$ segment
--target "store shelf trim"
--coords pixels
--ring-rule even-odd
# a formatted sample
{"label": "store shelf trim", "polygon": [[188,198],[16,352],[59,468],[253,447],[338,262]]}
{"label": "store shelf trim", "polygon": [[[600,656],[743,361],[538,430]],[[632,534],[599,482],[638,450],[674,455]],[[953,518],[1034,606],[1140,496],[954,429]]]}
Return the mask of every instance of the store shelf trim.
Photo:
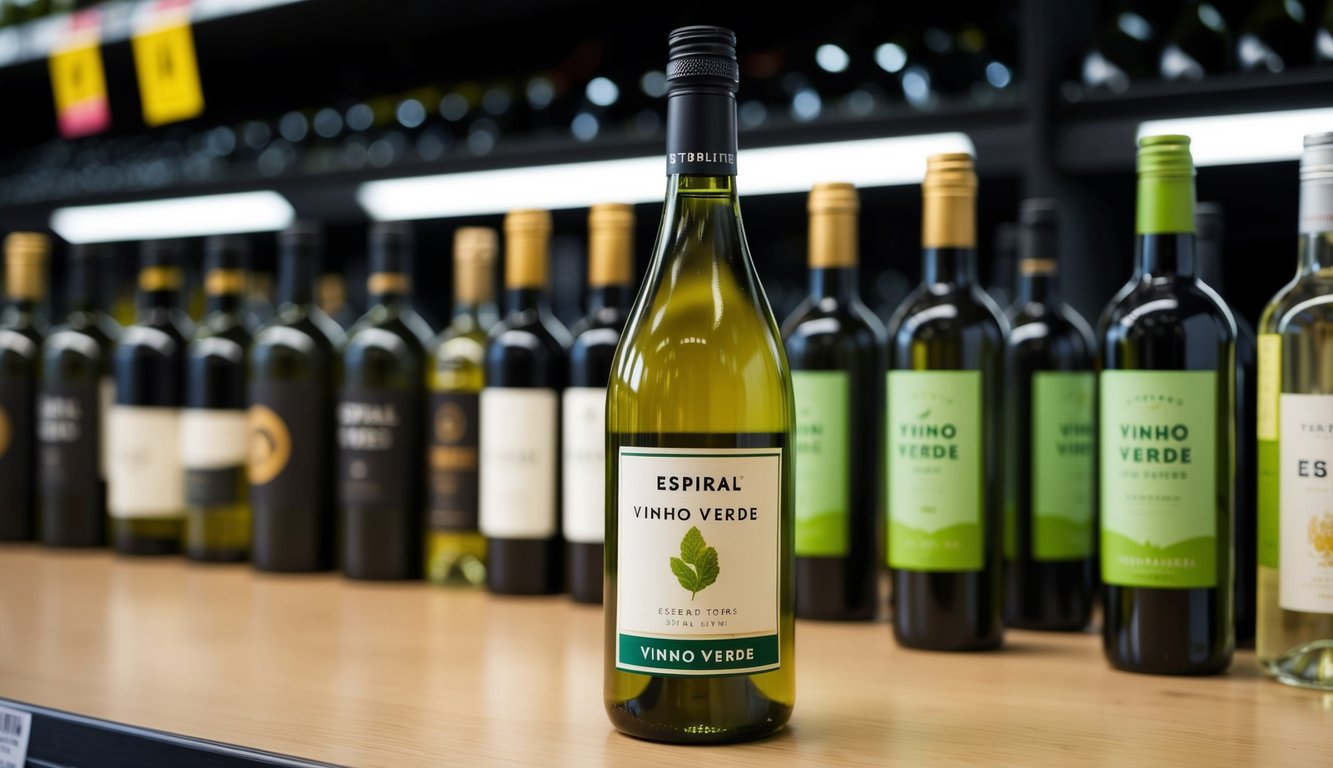
{"label": "store shelf trim", "polygon": [[[456,173],[366,182],[357,189],[357,202],[373,220],[402,220],[499,213],[516,208],[572,209],[610,201],[641,203],[660,201],[663,196],[664,157],[657,156]],[[846,181],[863,188],[921,183],[927,155],[945,152],[976,152],[970,138],[962,132],[807,144],[742,150],[738,159],[742,195],[756,195],[804,192],[819,181]]]}
{"label": "store shelf trim", "polygon": [[283,196],[272,190],[103,205],[61,208],[52,213],[50,223],[51,229],[72,244],[95,243],[272,231],[283,229],[295,219],[295,210]]}
{"label": "store shelf trim", "polygon": [[1224,166],[1300,159],[1303,135],[1333,130],[1333,107],[1256,113],[1155,120],[1140,123],[1137,133],[1138,137],[1166,134],[1183,134],[1191,137],[1191,152],[1196,166]]}

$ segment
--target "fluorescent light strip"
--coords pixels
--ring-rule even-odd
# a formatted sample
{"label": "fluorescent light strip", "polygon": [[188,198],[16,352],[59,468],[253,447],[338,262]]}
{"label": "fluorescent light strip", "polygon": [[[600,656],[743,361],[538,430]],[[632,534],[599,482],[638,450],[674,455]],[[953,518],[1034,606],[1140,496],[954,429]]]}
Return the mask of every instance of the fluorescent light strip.
{"label": "fluorescent light strip", "polygon": [[271,191],[252,192],[57,209],[51,214],[50,225],[54,231],[70,243],[97,243],[256,232],[275,231],[287,227],[295,218],[295,210],[281,194]]}
{"label": "fluorescent light strip", "polygon": [[[660,201],[664,192],[665,157],[657,156],[470,172],[366,182],[357,190],[357,201],[373,220],[421,219],[499,213],[516,208],[571,209],[609,201],[636,203]],[[836,142],[743,150],[738,159],[741,194],[754,195],[803,192],[820,181],[845,181],[863,187],[915,184],[923,180],[926,156],[944,152],[976,152],[968,135],[956,132],[925,135]]]}
{"label": "fluorescent light strip", "polygon": [[1140,123],[1138,137],[1166,134],[1183,134],[1191,137],[1191,152],[1196,166],[1218,166],[1300,159],[1304,135],[1333,130],[1333,107],[1299,110],[1158,120]]}

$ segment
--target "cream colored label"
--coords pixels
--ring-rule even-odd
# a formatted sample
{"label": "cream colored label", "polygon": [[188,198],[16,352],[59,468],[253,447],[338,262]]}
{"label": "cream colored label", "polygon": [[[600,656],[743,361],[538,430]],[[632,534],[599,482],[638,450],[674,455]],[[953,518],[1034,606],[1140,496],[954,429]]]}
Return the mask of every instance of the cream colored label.
{"label": "cream colored label", "polygon": [[111,409],[109,423],[109,457],[108,512],[113,517],[131,518],[174,517],[183,514],[185,500],[184,475],[179,448],[180,409],[167,407],[148,407],[117,405]]}
{"label": "cream colored label", "polygon": [[479,525],[482,533],[491,538],[542,539],[557,535],[556,480],[557,462],[558,406],[557,392],[548,389],[486,387],[480,397],[480,498]]}
{"label": "cream colored label", "polygon": [[563,484],[563,533],[568,542],[598,544],[604,542],[605,522],[606,470],[605,454],[606,434],[605,426],[606,388],[572,387],[564,391],[562,404]]}
{"label": "cream colored label", "polygon": [[1280,452],[1281,469],[1280,514],[1280,582],[1279,603],[1283,609],[1312,613],[1333,614],[1333,475],[1333,395],[1283,394],[1281,398],[1282,417]]}

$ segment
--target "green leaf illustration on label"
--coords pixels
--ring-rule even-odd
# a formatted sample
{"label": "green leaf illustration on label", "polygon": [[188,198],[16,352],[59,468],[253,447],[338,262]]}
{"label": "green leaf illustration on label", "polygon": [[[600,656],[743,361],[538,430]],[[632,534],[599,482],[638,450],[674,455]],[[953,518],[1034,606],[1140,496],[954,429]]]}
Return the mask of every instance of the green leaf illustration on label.
{"label": "green leaf illustration on label", "polygon": [[685,590],[690,591],[692,601],[698,592],[715,583],[720,572],[718,554],[715,548],[707,545],[697,526],[692,526],[681,541],[681,556],[669,558],[671,570]]}

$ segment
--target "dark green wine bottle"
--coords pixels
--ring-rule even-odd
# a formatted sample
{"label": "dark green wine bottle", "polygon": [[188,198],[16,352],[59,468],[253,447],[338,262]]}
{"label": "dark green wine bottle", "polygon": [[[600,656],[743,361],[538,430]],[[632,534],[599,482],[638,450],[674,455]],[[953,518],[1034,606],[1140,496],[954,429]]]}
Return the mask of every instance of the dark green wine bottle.
{"label": "dark green wine bottle", "polygon": [[259,570],[295,572],[330,570],[335,566],[335,439],[334,426],[335,380],[339,360],[338,351],[344,339],[341,328],[315,306],[313,291],[323,247],[322,231],[316,223],[298,222],[279,235],[280,307],[277,316],[256,332],[249,356],[248,412],[250,449],[247,472],[251,487],[253,563]]}
{"label": "dark green wine bottle", "polygon": [[343,573],[355,579],[413,579],[421,577],[423,510],[422,422],[425,379],[424,351],[432,331],[411,306],[411,263],[413,232],[407,223],[381,223],[371,228],[368,285],[372,307],[353,327],[342,353],[342,378],[337,407],[338,476]]}
{"label": "dark green wine bottle", "polygon": [[974,650],[995,648],[1001,644],[1001,397],[1006,321],[976,280],[975,213],[977,182],[970,155],[953,153],[930,156],[923,185],[923,283],[905,301],[890,324],[886,430],[888,525],[888,562],[892,572],[892,623],[897,642],[909,647],[936,650]]}
{"label": "dark green wine bottle", "polygon": [[106,422],[116,393],[111,369],[114,346],[121,327],[98,305],[98,290],[113,273],[105,267],[111,255],[110,248],[78,245],[70,249],[66,282],[68,313],[63,324],[54,329],[43,346],[43,373],[37,408],[39,452],[38,467],[40,522],[43,544],[56,547],[96,547],[106,545],[107,456],[105,452]]}
{"label": "dark green wine bottle", "polygon": [[783,337],[792,374],[796,414],[795,545],[796,617],[826,619],[873,619],[879,607],[879,548],[882,518],[882,411],[885,329],[860,300],[857,230],[859,199],[851,183],[815,184],[808,197],[810,294],[784,323]]}
{"label": "dark green wine bottle", "polygon": [[135,555],[167,555],[181,552],[185,517],[184,476],[179,442],[180,416],[184,393],[184,353],[193,327],[181,307],[182,267],[182,244],[178,241],[148,241],[141,245],[137,321],[122,332],[114,357],[116,397],[108,422],[108,506],[113,544],[119,553]]}
{"label": "dark green wine bottle", "polygon": [[1188,136],[1154,136],[1141,139],[1138,152],[1137,256],[1135,274],[1108,305],[1100,321],[1101,355],[1099,436],[1101,537],[1105,654],[1114,667],[1130,671],[1165,674],[1203,674],[1225,670],[1232,657],[1232,541],[1234,451],[1235,323],[1229,310],[1212,289],[1198,280],[1195,249],[1195,183]]}
{"label": "dark green wine bottle", "polygon": [[1080,630],[1090,622],[1094,592],[1096,483],[1095,376],[1095,344],[1090,327],[1077,312],[1059,299],[1056,215],[1055,201],[1035,199],[1022,202],[1018,298],[1006,313],[1011,326],[1005,349],[1006,445],[1005,557],[1004,618],[1006,626],[1031,629]]}
{"label": "dark green wine bottle", "polygon": [[50,238],[38,233],[16,232],[7,236],[4,243],[6,297],[9,303],[0,317],[0,541],[23,541],[33,539],[36,533],[36,469],[37,441],[34,414],[41,369],[41,348],[47,324],[38,308],[45,295],[45,277],[50,248]]}
{"label": "dark green wine bottle", "polygon": [[246,412],[246,359],[251,339],[245,315],[244,302],[249,254],[249,242],[241,236],[218,236],[205,241],[204,289],[207,309],[186,352],[186,397],[181,419],[181,447],[185,478],[186,522],[186,554],[191,559],[207,561],[239,561],[248,558],[251,527],[249,489],[246,474],[248,443]]}

